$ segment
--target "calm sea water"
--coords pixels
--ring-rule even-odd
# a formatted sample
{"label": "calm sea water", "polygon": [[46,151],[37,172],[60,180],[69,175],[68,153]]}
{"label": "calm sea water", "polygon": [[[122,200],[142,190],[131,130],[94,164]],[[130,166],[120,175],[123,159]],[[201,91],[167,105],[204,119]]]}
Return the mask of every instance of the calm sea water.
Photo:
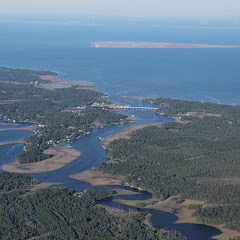
{"label": "calm sea water", "polygon": [[205,101],[210,101],[231,104],[240,104],[240,73],[239,69],[240,55],[240,49],[97,49],[89,47],[92,41],[153,41],[181,43],[194,43],[240,45],[240,28],[198,28],[142,26],[125,26],[52,24],[32,24],[0,23],[0,53],[0,66],[22,67],[57,71],[63,77],[78,81],[93,81],[99,90],[108,93],[112,100],[120,100],[121,95],[137,95],[149,97],[155,97],[160,96]]}
{"label": "calm sea water", "polygon": [[[89,47],[92,41],[140,41],[217,44],[240,45],[240,28],[199,28],[135,26],[80,25],[0,23],[0,66],[5,66],[57,71],[61,77],[77,81],[92,81],[100,91],[108,94],[110,100],[127,103],[134,106],[149,105],[135,100],[124,99],[120,96],[127,95],[153,97],[160,96],[232,104],[240,104],[240,74],[239,69],[240,49],[97,49]],[[68,176],[91,168],[106,160],[106,152],[101,146],[100,138],[121,130],[128,125],[115,125],[104,128],[96,128],[93,133],[77,140],[71,144],[73,148],[82,152],[82,156],[75,161],[54,172],[32,175],[42,181],[57,182],[63,182],[65,186],[82,189],[89,188],[90,184],[68,178]],[[181,231],[190,239],[196,240],[209,239],[220,232],[214,228],[196,224],[184,224],[176,225],[172,223],[177,220],[175,215],[159,211],[145,210],[153,214],[151,219],[153,224],[158,227],[167,227]],[[22,152],[23,144],[12,145],[0,146],[0,159],[2,164],[14,161],[16,155]],[[130,111],[125,113],[143,119],[141,123],[164,122],[172,120],[150,112]],[[0,141],[16,140],[31,133],[16,130],[16,134],[10,134],[14,131],[5,131],[0,133]],[[151,199],[151,194],[141,191],[139,196],[127,196],[120,198],[137,199]],[[133,210],[137,209],[115,203],[111,199],[107,199],[103,203],[111,206]],[[112,189],[112,185],[96,189]],[[10,128],[5,125],[0,128]]]}

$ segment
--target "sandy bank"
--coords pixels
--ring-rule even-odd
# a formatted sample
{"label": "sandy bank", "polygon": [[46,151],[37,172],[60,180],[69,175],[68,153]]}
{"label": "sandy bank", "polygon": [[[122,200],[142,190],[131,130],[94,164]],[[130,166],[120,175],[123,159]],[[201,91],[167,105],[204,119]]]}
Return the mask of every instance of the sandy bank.
{"label": "sandy bank", "polygon": [[154,124],[149,124],[137,125],[131,126],[124,129],[123,131],[119,132],[116,133],[108,136],[109,137],[103,138],[103,142],[105,146],[106,145],[111,142],[115,140],[123,138],[126,139],[130,139],[130,134],[134,132],[139,129],[141,129],[145,127],[151,126],[155,126],[159,127],[163,124],[161,123],[152,123]]}
{"label": "sandy bank", "polygon": [[240,48],[240,46],[222,45],[216,45],[200,44],[196,44],[176,43],[172,43],[152,42],[116,42],[107,41],[103,42],[92,42],[91,45],[94,48]]}
{"label": "sandy bank", "polygon": [[53,171],[59,169],[63,167],[67,164],[73,161],[78,157],[82,154],[81,153],[68,147],[57,147],[55,148],[51,148],[44,151],[44,153],[49,154],[54,154],[55,156],[53,157],[39,162],[26,164],[20,164],[18,161],[8,164],[1,166],[2,170],[9,172],[24,173],[40,173]]}
{"label": "sandy bank", "polygon": [[93,88],[93,83],[89,82],[77,82],[65,79],[63,79],[50,75],[44,75],[39,77],[43,80],[47,80],[51,81],[51,84],[39,84],[43,87],[47,89],[67,88],[68,88],[72,86],[78,86],[78,88],[83,89],[95,90],[94,86]]}
{"label": "sandy bank", "polygon": [[88,170],[71,176],[69,177],[78,180],[79,180],[90,183],[93,186],[113,185],[122,185],[122,181],[125,179],[121,176],[115,176],[108,174],[106,174],[96,170]]}
{"label": "sandy bank", "polygon": [[5,145],[12,144],[16,144],[20,143],[21,144],[25,144],[25,141],[23,140],[18,140],[16,141],[12,141],[4,142],[0,143],[0,146]]}
{"label": "sandy bank", "polygon": [[24,131],[22,130],[33,131],[35,129],[34,126],[30,126],[30,127],[15,128],[12,128],[0,129],[0,132],[5,131]]}
{"label": "sandy bank", "polygon": [[30,189],[31,193],[32,192],[42,189],[45,189],[53,186],[63,184],[61,183],[57,183],[43,182],[38,183],[40,184],[35,185],[31,188]]}
{"label": "sandy bank", "polygon": [[[172,213],[176,211],[178,211],[176,215],[179,219],[174,223],[177,224],[191,223],[198,224],[202,224],[202,223],[198,221],[195,217],[193,217],[194,210],[188,208],[190,205],[195,204],[199,204],[206,207],[207,206],[211,206],[211,204],[205,204],[204,201],[190,200],[188,199],[183,202],[179,204],[178,204],[174,201],[174,197],[170,197],[164,201],[161,201],[157,199],[151,199],[157,201],[155,204],[151,205],[151,200],[144,200],[140,201],[132,200],[121,200],[117,199],[113,201],[115,201],[123,204],[140,208],[138,204],[145,204],[146,206],[142,208],[153,209]],[[216,225],[204,224],[207,225],[212,226],[218,229],[222,232],[221,234],[214,237],[212,238],[215,239],[220,240],[224,240],[235,237],[240,236],[240,233],[234,230],[232,230],[224,228],[224,225]]]}
{"label": "sandy bank", "polygon": [[[171,199],[174,197],[171,197],[163,201],[157,200],[159,199],[141,200],[123,200],[117,199],[113,201],[115,201],[123,204],[140,208],[151,209],[158,210],[166,212],[172,213],[176,210],[181,208],[181,205],[177,204],[176,203],[176,202]],[[144,203],[145,207],[141,207],[140,205]],[[154,205],[150,202],[155,201]]]}

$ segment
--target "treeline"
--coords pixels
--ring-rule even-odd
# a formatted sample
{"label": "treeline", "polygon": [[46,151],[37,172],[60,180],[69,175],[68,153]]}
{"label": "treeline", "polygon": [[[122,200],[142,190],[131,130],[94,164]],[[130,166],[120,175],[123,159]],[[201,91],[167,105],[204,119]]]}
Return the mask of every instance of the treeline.
{"label": "treeline", "polygon": [[[109,157],[119,162],[118,164],[112,163],[103,163],[98,167],[101,171],[115,175],[124,175],[127,183],[134,186],[147,190],[153,193],[156,198],[163,199],[176,195],[186,198],[201,200],[211,203],[222,205],[228,205],[227,210],[231,216],[235,214],[236,218],[228,219],[223,215],[221,220],[228,228],[240,230],[237,226],[239,223],[239,214],[234,213],[239,210],[240,188],[239,182],[240,172],[240,111],[237,111],[238,106],[228,106],[216,104],[196,103],[199,107],[195,109],[189,106],[187,111],[194,111],[223,114],[221,117],[187,117],[187,121],[183,124],[174,122],[164,124],[160,127],[149,127],[138,130],[132,134],[130,139],[122,139],[116,140],[109,144]],[[177,113],[179,108],[172,104],[172,112]],[[180,100],[174,100],[178,105],[182,105]],[[205,211],[204,209],[198,213],[199,217]],[[171,100],[168,106],[166,109],[170,109]],[[187,101],[183,101],[183,107]],[[218,113],[214,108],[219,109]],[[202,219],[206,219],[203,214]]]}
{"label": "treeline", "polygon": [[21,190],[30,188],[31,185],[35,185],[39,183],[37,179],[35,179],[30,176],[22,175],[23,174],[13,173],[1,172],[0,175],[0,191],[8,191],[18,189],[16,190]]}
{"label": "treeline", "polygon": [[26,69],[16,69],[4,67],[0,67],[0,81],[9,82],[29,83],[35,83],[33,82],[44,83],[48,83],[51,81],[41,79],[40,76],[43,75],[56,75],[56,73],[48,71],[38,71]]}
{"label": "treeline", "polygon": [[238,119],[240,110],[240,106],[236,105],[226,105],[214,103],[206,102],[192,101],[176,99],[164,98],[158,98],[150,99],[152,98],[147,98],[142,101],[163,105],[159,108],[157,112],[160,113],[172,116],[178,114],[185,114],[188,112],[201,112],[217,114],[221,114],[229,118],[230,118],[229,115],[231,115],[231,119],[232,118],[236,120]]}
{"label": "treeline", "polygon": [[[97,207],[98,200],[114,194],[111,190],[104,191],[88,190],[84,193],[66,188],[53,188],[49,189],[39,190],[35,192],[27,192],[22,190],[20,195],[18,191],[0,192],[0,212],[1,216],[0,221],[0,238],[3,240],[11,239],[20,240],[34,238],[45,240],[56,239],[71,240],[80,239],[84,240],[115,239],[121,240],[130,239],[130,240],[137,239],[151,239],[155,240],[159,239],[166,240],[181,240],[185,239],[181,234],[174,231],[161,230],[151,227],[146,226],[143,222],[147,215],[141,213],[111,214],[102,207]],[[18,174],[19,178],[23,177],[22,182],[26,176]],[[4,184],[9,185],[8,180],[4,180]],[[2,175],[0,172],[0,180]]]}
{"label": "treeline", "polygon": [[[26,148],[26,152],[18,156],[17,159],[22,163],[39,162],[52,156],[42,152],[54,144],[62,140],[73,140],[88,132],[92,131],[93,123],[96,121],[103,124],[107,124],[121,122],[127,117],[104,108],[90,106],[95,102],[101,103],[103,102],[107,102],[102,94],[98,92],[89,90],[78,89],[75,87],[63,89],[49,90],[37,88],[32,85],[16,85],[4,83],[0,83],[0,88],[2,93],[0,96],[0,103],[3,102],[0,106],[0,117],[7,121],[24,122],[33,122],[37,124],[36,135],[32,136],[26,138],[27,145]],[[21,71],[22,70],[16,70],[16,72]]]}
{"label": "treeline", "polygon": [[[194,205],[190,207],[195,210],[194,214],[193,215],[199,219],[202,222],[206,224],[214,224],[218,225],[221,224],[225,224],[226,227],[230,229],[238,230],[240,233],[240,207],[239,205],[225,206],[207,207],[203,208],[202,206],[198,205]],[[234,212],[233,210],[234,207]]]}

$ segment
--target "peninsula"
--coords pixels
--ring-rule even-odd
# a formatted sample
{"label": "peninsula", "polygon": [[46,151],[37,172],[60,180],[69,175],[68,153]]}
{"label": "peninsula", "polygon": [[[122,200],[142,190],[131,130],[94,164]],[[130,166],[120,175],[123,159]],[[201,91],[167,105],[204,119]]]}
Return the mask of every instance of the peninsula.
{"label": "peninsula", "polygon": [[[73,161],[80,156],[80,152],[68,148],[60,147],[57,144],[61,142],[68,142],[91,132],[94,127],[96,122],[99,124],[104,125],[128,121],[125,116],[107,107],[111,102],[107,101],[105,95],[94,90],[89,82],[74,82],[69,80],[57,78],[56,73],[47,71],[37,71],[26,69],[17,69],[0,67],[0,87],[1,91],[0,102],[0,117],[8,122],[31,122],[35,124],[29,128],[14,128],[14,131],[19,130],[34,130],[34,135],[28,137],[22,141],[17,141],[17,143],[26,143],[23,154],[17,155],[16,162],[2,166],[5,171],[23,173],[36,173],[53,171],[58,169]],[[0,145],[6,145],[14,142],[5,142]],[[7,128],[0,131],[11,130]],[[61,84],[59,89],[58,84]]]}
{"label": "peninsula", "polygon": [[149,98],[131,97],[145,102],[157,104],[164,107],[159,108],[156,113],[176,119],[176,122],[141,126],[131,126],[120,133],[116,133],[103,139],[108,152],[109,161],[101,163],[96,169],[102,173],[113,175],[116,179],[119,175],[128,185],[151,192],[154,198],[149,201],[117,201],[123,204],[144,208],[152,208],[167,211],[172,209],[177,212],[179,219],[178,223],[197,223],[210,225],[220,229],[222,233],[214,238],[222,240],[231,239],[240,239],[240,206],[239,202],[240,190],[239,158],[240,154],[239,148],[240,125],[240,106],[211,103],[165,98]]}
{"label": "peninsula", "polygon": [[240,46],[228,45],[216,45],[202,44],[198,44],[178,43],[173,43],[153,42],[119,42],[106,41],[102,42],[92,42],[91,45],[94,48],[240,48]]}

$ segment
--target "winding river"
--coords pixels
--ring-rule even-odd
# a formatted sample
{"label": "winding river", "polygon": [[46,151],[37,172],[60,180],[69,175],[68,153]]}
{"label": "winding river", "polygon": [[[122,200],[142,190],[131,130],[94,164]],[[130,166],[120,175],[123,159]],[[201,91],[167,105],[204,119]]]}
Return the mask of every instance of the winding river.
{"label": "winding river", "polygon": [[[176,27],[142,24],[123,25],[114,23],[101,25],[77,24],[31,24],[8,22],[1,22],[1,66],[12,67],[49,70],[58,72],[60,77],[76,81],[86,81],[93,82],[101,92],[110,94],[109,100],[116,102],[121,102],[135,106],[149,106],[136,100],[120,98],[125,95],[152,97],[163,97],[180,98],[192,100],[216,102],[228,104],[240,104],[239,59],[240,53],[238,49],[98,49],[89,47],[93,41],[125,41],[199,43],[235,45],[240,45],[240,32],[238,28],[216,27],[179,27],[177,22]],[[72,147],[82,152],[82,156],[59,170],[47,173],[32,175],[42,181],[55,182],[62,182],[66,186],[83,190],[87,188],[92,188],[90,184],[69,178],[69,176],[89,169],[107,160],[107,151],[102,148],[101,138],[122,130],[129,125],[173,121],[164,116],[157,115],[150,111],[124,111],[129,116],[134,115],[142,120],[136,123],[115,125],[102,128],[95,128],[93,132],[71,143]],[[203,225],[195,224],[173,224],[177,219],[176,215],[154,210],[143,210],[153,214],[151,220],[153,225],[159,227],[166,227],[180,231],[193,240],[207,240],[221,232],[217,229]],[[0,145],[0,165],[15,161],[15,156],[23,152],[23,144],[12,144]],[[102,203],[110,206],[137,211],[142,210],[119,204],[111,201],[116,198],[127,199],[149,199],[153,196],[149,193],[121,186],[117,188],[125,188],[141,193],[137,195],[121,196],[105,199]],[[0,142],[15,141],[31,134],[30,131],[9,131],[0,132]],[[0,129],[14,128],[19,126],[3,126],[4,122],[0,121]],[[109,189],[116,188],[116,186],[102,186],[95,189]],[[25,127],[25,123],[19,125]]]}
{"label": "winding river", "polygon": [[[104,199],[100,202],[101,204],[131,211],[138,211],[153,214],[150,220],[153,226],[160,228],[164,228],[173,229],[181,232],[190,240],[207,240],[216,235],[222,233],[216,228],[200,224],[173,224],[177,219],[176,214],[150,209],[141,209],[114,202],[113,199],[136,200],[152,199],[152,194],[148,192],[138,190],[130,187],[122,186],[110,186],[92,187],[89,183],[69,178],[72,175],[90,169],[107,160],[107,151],[102,146],[101,138],[120,131],[129,126],[138,124],[159,123],[169,122],[174,120],[164,116],[156,114],[152,111],[148,110],[127,110],[123,113],[131,117],[132,115],[142,120],[132,123],[112,125],[101,128],[95,128],[93,132],[78,139],[70,143],[73,149],[80,150],[83,154],[74,161],[59,170],[45,173],[33,174],[31,175],[39,180],[46,182],[54,182],[63,183],[64,186],[82,190],[89,188],[102,189],[102,190],[119,188],[138,192],[138,194],[117,196]],[[23,151],[23,144],[9,144],[0,147],[1,165],[15,161],[15,156]],[[12,141],[17,140],[33,133],[30,131],[16,131],[13,135],[11,130],[10,130],[0,132],[0,141]],[[129,99],[123,99],[124,103],[130,104],[133,106],[150,106],[150,104],[140,102],[140,101]],[[14,128],[19,126],[13,125],[12,126],[6,125],[5,128]],[[20,123],[20,126],[25,126],[27,125],[24,123]],[[3,121],[0,128],[4,129]]]}

